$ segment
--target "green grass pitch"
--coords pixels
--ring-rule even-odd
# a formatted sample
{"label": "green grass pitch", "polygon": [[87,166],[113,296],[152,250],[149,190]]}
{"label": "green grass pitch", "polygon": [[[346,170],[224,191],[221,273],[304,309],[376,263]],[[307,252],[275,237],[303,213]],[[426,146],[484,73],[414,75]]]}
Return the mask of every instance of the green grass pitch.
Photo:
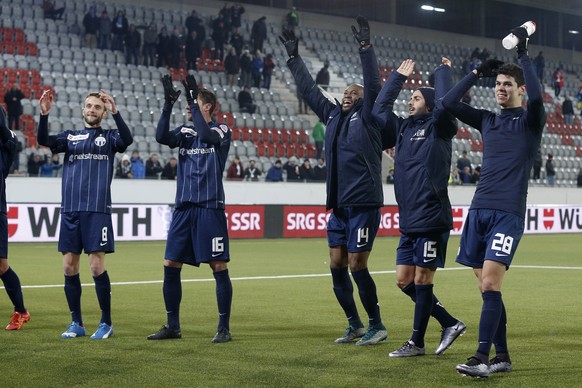
{"label": "green grass pitch", "polygon": [[[236,240],[231,242],[232,261],[229,265],[234,292],[231,326],[233,341],[225,344],[210,344],[218,320],[213,277],[207,265],[200,268],[186,267],[182,270],[183,296],[181,308],[182,339],[155,342],[144,339],[166,322],[161,287],[164,242],[117,243],[117,252],[106,259],[112,283],[114,337],[102,342],[85,338],[63,340],[58,337],[71,320],[64,295],[61,258],[54,244],[10,244],[9,261],[21,279],[26,304],[33,318],[20,332],[0,331],[1,387],[117,387],[121,386],[142,387],[296,387],[456,386],[569,387],[582,385],[582,254],[582,237],[571,235],[527,235],[522,239],[517,255],[503,285],[503,294],[508,313],[508,336],[514,371],[479,380],[458,376],[454,365],[465,361],[476,349],[481,300],[472,271],[453,263],[459,240],[451,237],[447,269],[438,271],[435,277],[435,293],[452,314],[463,320],[468,326],[468,332],[439,358],[432,353],[440,340],[440,329],[434,318],[430,321],[426,339],[427,356],[408,359],[390,359],[386,354],[399,347],[411,334],[414,304],[394,286],[396,238],[377,238],[370,260],[370,267],[377,286],[383,320],[388,328],[389,340],[372,348],[332,343],[346,328],[345,318],[333,294],[325,239]],[[86,259],[82,258],[81,270],[83,315],[89,335],[96,329],[100,314]],[[0,289],[0,323],[6,324],[13,308],[4,291]],[[356,293],[360,314],[365,315]]]}

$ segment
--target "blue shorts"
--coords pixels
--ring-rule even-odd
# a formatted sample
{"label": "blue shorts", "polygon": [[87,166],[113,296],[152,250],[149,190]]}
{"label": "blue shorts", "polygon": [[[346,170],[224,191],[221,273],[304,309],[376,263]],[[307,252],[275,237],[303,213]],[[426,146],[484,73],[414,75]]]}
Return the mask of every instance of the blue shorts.
{"label": "blue shorts", "polygon": [[8,232],[7,213],[0,213],[0,258],[6,259],[8,256]]}
{"label": "blue shorts", "polygon": [[196,266],[213,261],[222,261],[226,262],[230,261],[228,230],[224,210],[203,208],[194,206],[189,206],[174,210],[170,227],[168,233],[165,255],[165,259]]}
{"label": "blue shorts", "polygon": [[379,227],[381,214],[379,208],[359,207],[350,207],[344,208],[334,209],[329,219],[327,226],[328,247],[332,248],[347,245],[347,251],[351,253],[371,251]]}
{"label": "blue shorts", "polygon": [[408,234],[401,234],[400,241],[397,250],[396,265],[402,265],[415,266],[427,268],[444,268],[446,256],[447,245],[450,233],[449,230],[435,232]]}
{"label": "blue shorts", "polygon": [[462,233],[459,250],[456,261],[461,264],[474,268],[482,268],[485,260],[493,260],[504,264],[508,270],[514,255],[524,231],[524,218],[504,211],[484,209],[477,209],[475,210],[470,210],[466,219]]}
{"label": "blue shorts", "polygon": [[69,212],[61,214],[60,230],[58,246],[58,251],[64,253],[71,252],[79,255],[83,250],[87,253],[100,252],[110,253],[114,252],[114,238],[111,215],[106,213],[88,212]]}

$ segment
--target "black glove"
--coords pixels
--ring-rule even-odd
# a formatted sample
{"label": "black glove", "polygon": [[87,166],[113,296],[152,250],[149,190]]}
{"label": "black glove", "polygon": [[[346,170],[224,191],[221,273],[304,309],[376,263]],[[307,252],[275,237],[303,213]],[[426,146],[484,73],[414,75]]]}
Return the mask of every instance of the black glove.
{"label": "black glove", "polygon": [[166,102],[172,105],[173,105],[180,95],[182,91],[174,89],[172,81],[172,77],[169,75],[164,75],[161,79],[163,87],[164,87],[164,97]]}
{"label": "black glove", "polygon": [[361,30],[357,31],[354,25],[351,26],[353,34],[356,40],[357,40],[361,47],[368,45],[370,45],[370,29],[368,21],[365,17],[359,15],[356,19],[360,29]]}
{"label": "black glove", "polygon": [[196,99],[199,92],[198,86],[196,80],[194,76],[190,74],[186,75],[186,80],[182,79],[182,83],[185,89],[186,94],[186,98],[189,105],[193,104],[195,99]]}
{"label": "black glove", "polygon": [[497,75],[497,72],[500,66],[504,64],[504,62],[496,59],[489,59],[482,63],[477,69],[477,76],[481,78],[486,77],[493,77]]}
{"label": "black glove", "polygon": [[518,57],[519,57],[524,54],[527,54],[527,44],[529,39],[526,28],[520,26],[516,28],[511,31],[519,40],[519,41],[516,47],[517,49]]}
{"label": "black glove", "polygon": [[282,44],[284,45],[288,55],[291,59],[298,56],[298,40],[295,35],[293,31],[288,30],[284,30],[279,38]]}

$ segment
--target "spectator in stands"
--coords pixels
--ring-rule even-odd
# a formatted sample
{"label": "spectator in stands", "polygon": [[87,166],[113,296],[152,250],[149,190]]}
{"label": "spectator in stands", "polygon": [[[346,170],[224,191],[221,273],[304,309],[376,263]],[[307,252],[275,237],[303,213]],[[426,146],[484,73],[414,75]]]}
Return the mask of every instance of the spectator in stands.
{"label": "spectator in stands", "polygon": [[299,109],[299,114],[308,114],[309,112],[309,108],[307,102],[304,98],[299,88],[296,89],[296,94],[298,102]]}
{"label": "spectator in stands", "polygon": [[145,30],[143,36],[143,64],[146,66],[156,66],[156,57],[158,34],[156,28],[155,22],[150,22],[150,23]]}
{"label": "spectator in stands", "polygon": [[20,118],[23,113],[22,99],[25,97],[18,84],[14,83],[6,93],[4,97],[4,101],[6,105],[7,111],[8,120],[7,124],[9,129],[16,130],[20,130]]}
{"label": "spectator in stands", "polygon": [[230,39],[230,43],[233,48],[235,48],[236,55],[239,57],[241,56],[244,44],[244,39],[240,32],[239,28],[235,28],[233,32]]}
{"label": "spectator in stands", "polygon": [[159,160],[159,157],[157,153],[152,153],[150,157],[145,164],[145,179],[160,179],[160,176],[163,170],[163,168]]}
{"label": "spectator in stands", "polygon": [[197,59],[201,57],[201,50],[202,42],[198,38],[198,33],[194,30],[186,37],[185,44],[185,56],[187,68],[189,70],[197,70]]}
{"label": "spectator in stands", "polygon": [[267,28],[265,20],[266,20],[266,16],[262,16],[253,23],[251,31],[251,35],[250,39],[253,44],[253,52],[259,51],[262,52],[263,50],[263,46],[264,42],[267,38]]}
{"label": "spectator in stands", "polygon": [[267,182],[282,182],[283,180],[283,171],[282,164],[281,160],[277,159],[274,164],[270,167],[265,178],[266,183]]}
{"label": "spectator in stands", "polygon": [[169,49],[168,56],[169,66],[178,69],[180,66],[180,56],[184,48],[183,38],[179,28],[174,28],[172,35],[169,38],[169,46],[168,51]]}
{"label": "spectator in stands", "polygon": [[[13,154],[13,161],[11,165],[9,170],[9,174],[21,175],[20,174],[20,154],[23,150],[23,145],[21,141],[16,137],[15,140],[16,145]],[[0,109],[2,109],[1,106]]]}
{"label": "spectator in stands", "polygon": [[479,182],[480,178],[481,166],[477,166],[473,171],[470,181],[471,183],[476,184]]}
{"label": "spectator in stands", "polygon": [[[231,4],[225,3],[219,12],[219,17],[222,18],[225,32],[224,36],[225,38],[225,42],[227,42],[231,31],[232,11]],[[219,58],[222,59],[222,57]]]}
{"label": "spectator in stands", "polygon": [[215,50],[214,53],[214,59],[223,60],[224,58],[224,46],[227,41],[228,43],[228,29],[225,25],[225,20],[221,14],[212,22],[213,30],[211,37],[214,42],[214,46]]}
{"label": "spectator in stands", "polygon": [[164,167],[161,176],[162,179],[171,180],[176,180],[177,174],[177,160],[175,157],[171,157]]}
{"label": "spectator in stands", "polygon": [[316,148],[316,158],[320,160],[323,156],[323,152],[325,137],[325,128],[322,122],[318,120],[318,121],[315,125],[312,132],[312,136],[314,140]]}
{"label": "spectator in stands", "polygon": [[582,188],[582,167],[579,171],[578,175],[577,176],[577,186],[578,188]]}
{"label": "spectator in stands", "polygon": [[136,179],[144,179],[145,177],[145,166],[139,154],[139,151],[135,150],[134,150],[130,159],[130,160],[132,167],[133,178]]}
{"label": "spectator in stands", "polygon": [[294,31],[296,27],[298,27],[300,22],[300,18],[296,7],[293,6],[290,11],[290,12],[286,14],[285,19],[285,29],[292,31]]}
{"label": "spectator in stands", "polygon": [[122,155],[122,159],[118,165],[116,171],[116,178],[127,179],[133,179],[132,165],[130,159],[130,157],[126,154]]}
{"label": "spectator in stands", "polygon": [[[242,24],[241,21],[242,14],[246,13],[245,12],[245,8],[238,2],[236,2],[231,9],[231,27],[232,31],[238,31]],[[240,56],[240,52],[236,52],[239,54]]]}
{"label": "spectator in stands", "polygon": [[313,168],[314,174],[314,180],[317,181],[326,181],[327,168],[326,167],[325,162],[323,158],[318,158],[318,164]]}
{"label": "spectator in stands", "polygon": [[44,155],[41,154],[36,152],[32,152],[34,153],[31,153],[28,160],[27,167],[28,176],[33,177],[38,177],[40,172],[41,167],[45,162]]}
{"label": "spectator in stands", "polygon": [[252,72],[253,68],[251,55],[248,49],[245,49],[240,57],[239,61],[240,67],[240,73],[239,86],[242,87],[246,86],[251,85],[252,81]]}
{"label": "spectator in stands", "polygon": [[469,167],[469,173],[472,174],[472,170],[471,161],[468,159],[466,151],[462,151],[462,156],[457,159],[456,166],[460,172],[464,171],[465,167]]}
{"label": "spectator in stands", "polygon": [[261,80],[263,72],[264,64],[263,57],[261,51],[257,50],[254,57],[252,61],[252,68],[253,86],[257,88],[260,88],[261,84]]}
{"label": "spectator in stands", "polygon": [[328,69],[329,67],[329,62],[326,61],[323,66],[319,71],[316,76],[316,81],[315,79],[316,84],[322,88],[322,89],[327,90],[330,82],[330,74]]}
{"label": "spectator in stands", "polygon": [[301,180],[307,182],[311,182],[315,180],[315,174],[310,161],[306,158],[303,163],[300,167],[300,176]]}
{"label": "spectator in stands", "polygon": [[386,179],[386,183],[389,184],[394,184],[394,169],[392,168],[390,168],[387,175]]}
{"label": "spectator in stands", "polygon": [[463,184],[462,180],[460,176],[460,173],[458,168],[454,167],[455,168],[452,168],[448,183],[450,185],[461,185]]}
{"label": "spectator in stands", "polygon": [[561,90],[564,86],[564,74],[560,65],[554,72],[552,75],[555,95],[556,98],[559,97]]}
{"label": "spectator in stands", "polygon": [[113,36],[112,45],[112,50],[124,51],[123,41],[127,34],[129,30],[129,25],[128,20],[125,15],[125,10],[118,10],[117,13],[112,22],[112,32]]}
{"label": "spectator in stands", "polygon": [[58,171],[62,166],[59,161],[58,156],[58,154],[54,154],[53,157],[56,156],[57,160],[57,164],[53,167],[53,159],[46,156],[45,155],[44,162],[40,167],[39,176],[42,177],[52,177],[54,176],[53,172],[58,172]]}
{"label": "spectator in stands", "polygon": [[136,66],[139,64],[139,56],[141,45],[141,34],[136,28],[134,24],[131,24],[127,33],[124,40],[125,44],[126,56],[126,64],[132,64]]}
{"label": "spectator in stands", "polygon": [[89,9],[89,10],[84,16],[83,21],[83,25],[85,32],[85,47],[92,49],[96,48],[97,44],[97,35],[99,28],[100,23],[98,15],[96,13],[96,5],[92,4]]}
{"label": "spectator in stands", "polygon": [[463,184],[467,184],[471,183],[471,180],[472,174],[470,166],[466,166],[461,170],[459,170],[459,174],[462,182]]}
{"label": "spectator in stands", "polygon": [[251,114],[255,113],[256,105],[253,100],[250,87],[246,84],[243,89],[239,91],[238,98],[239,108],[241,112],[247,112]]}
{"label": "spectator in stands", "polygon": [[549,153],[548,152],[545,166],[547,183],[548,186],[553,187],[555,182],[555,169],[553,163],[553,154]]}
{"label": "spectator in stands", "polygon": [[284,164],[283,168],[287,173],[287,182],[297,182],[301,180],[300,166],[297,164],[298,160],[295,156],[291,156],[288,161]]}
{"label": "spectator in stands", "polygon": [[238,77],[240,70],[239,58],[234,47],[231,47],[229,51],[224,60],[224,70],[226,74],[227,84],[232,87],[236,85],[238,81]]}
{"label": "spectator in stands", "polygon": [[161,29],[158,35],[156,52],[158,57],[157,64],[158,67],[163,67],[170,66],[170,60],[171,52],[170,54],[171,39],[167,31],[167,29],[164,25]]}
{"label": "spectator in stands", "polygon": [[59,177],[63,165],[60,160],[58,153],[53,153],[51,162],[52,168],[52,176],[55,177]]}
{"label": "spectator in stands", "polygon": [[110,44],[112,28],[112,24],[108,14],[106,10],[103,10],[101,16],[99,20],[98,41],[98,48],[102,50],[110,50]]}
{"label": "spectator in stands", "polygon": [[185,23],[188,33],[189,36],[192,31],[200,32],[199,31],[200,26],[202,26],[202,20],[200,19],[196,10],[192,10],[190,15],[186,18]]}
{"label": "spectator in stands", "polygon": [[262,171],[256,166],[256,161],[251,159],[249,162],[249,166],[245,169],[244,176],[246,181],[259,181],[259,177],[262,175]]}
{"label": "spectator in stands", "polygon": [[564,95],[564,100],[562,104],[562,113],[564,117],[564,123],[570,125],[574,124],[574,109],[572,100],[570,99],[568,95]]}
{"label": "spectator in stands", "polygon": [[545,59],[542,51],[539,51],[538,55],[534,58],[533,63],[535,67],[536,73],[541,85],[542,84],[543,86],[543,81],[545,66]]}
{"label": "spectator in stands", "polygon": [[60,8],[56,8],[55,2],[51,0],[43,0],[42,4],[42,8],[44,13],[44,18],[56,20],[58,19],[62,19],[65,8],[64,6]]}
{"label": "spectator in stands", "polygon": [[538,180],[540,179],[540,175],[542,164],[543,163],[542,158],[541,147],[538,147],[538,149],[532,163],[533,167],[533,178],[534,180]]}
{"label": "spectator in stands", "polygon": [[276,62],[272,54],[267,54],[264,60],[263,70],[262,74],[263,78],[263,85],[262,87],[268,90],[270,89],[271,81],[272,76],[274,68],[276,67]]}
{"label": "spectator in stands", "polygon": [[232,162],[227,171],[227,180],[233,180],[242,181],[244,177],[244,167],[239,157],[235,156]]}

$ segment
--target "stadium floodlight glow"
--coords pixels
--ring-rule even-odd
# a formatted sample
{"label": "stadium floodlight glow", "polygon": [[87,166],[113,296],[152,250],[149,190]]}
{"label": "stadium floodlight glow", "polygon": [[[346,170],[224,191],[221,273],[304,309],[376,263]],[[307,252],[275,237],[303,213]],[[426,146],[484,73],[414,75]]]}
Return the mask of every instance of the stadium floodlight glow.
{"label": "stadium floodlight glow", "polygon": [[568,32],[571,34],[575,34],[573,35],[579,34],[579,31],[577,30],[570,30]]}
{"label": "stadium floodlight glow", "polygon": [[441,12],[441,13],[445,12],[445,9],[443,8],[434,7],[430,5],[423,5],[422,4],[421,9],[427,11]]}

